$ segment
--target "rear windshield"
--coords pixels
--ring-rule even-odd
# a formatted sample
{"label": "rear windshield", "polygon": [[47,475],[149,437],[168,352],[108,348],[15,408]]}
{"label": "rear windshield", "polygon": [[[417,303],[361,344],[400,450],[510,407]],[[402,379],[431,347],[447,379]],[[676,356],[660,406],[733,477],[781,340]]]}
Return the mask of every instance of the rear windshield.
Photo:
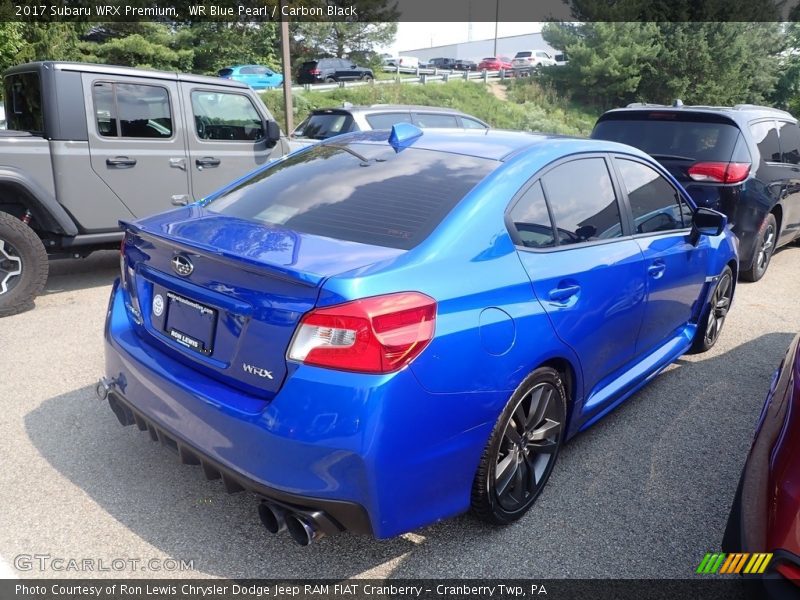
{"label": "rear windshield", "polygon": [[4,88],[7,128],[11,130],[22,131],[38,134],[44,133],[44,121],[42,105],[40,80],[38,73],[30,72],[6,76],[4,82]]}
{"label": "rear windshield", "polygon": [[[592,134],[593,138],[624,143],[638,148],[658,159],[683,159],[715,161],[730,161],[740,131],[735,125],[727,123],[654,118],[637,119],[608,119],[598,122]],[[672,115],[676,113],[653,113]]]}
{"label": "rear windshield", "polygon": [[217,74],[221,77],[225,77],[229,76],[233,73],[233,69],[227,68],[223,69],[221,69]]}
{"label": "rear windshield", "polygon": [[301,68],[305,70],[309,70],[313,69],[318,65],[317,61],[309,61],[311,62],[306,62],[302,63],[302,67]]}
{"label": "rear windshield", "polygon": [[315,114],[310,116],[295,129],[293,136],[297,137],[321,140],[351,131],[353,120],[351,115],[347,113],[325,113],[323,114]]}
{"label": "rear windshield", "polygon": [[407,250],[422,242],[462,198],[500,163],[481,158],[410,148],[397,152],[389,145],[351,144],[345,147],[326,143],[277,162],[208,204],[209,210],[234,217],[257,221],[306,233],[367,244]]}
{"label": "rear windshield", "polygon": [[525,58],[530,57],[532,56],[532,52],[528,51],[519,51],[515,56],[515,58]]}

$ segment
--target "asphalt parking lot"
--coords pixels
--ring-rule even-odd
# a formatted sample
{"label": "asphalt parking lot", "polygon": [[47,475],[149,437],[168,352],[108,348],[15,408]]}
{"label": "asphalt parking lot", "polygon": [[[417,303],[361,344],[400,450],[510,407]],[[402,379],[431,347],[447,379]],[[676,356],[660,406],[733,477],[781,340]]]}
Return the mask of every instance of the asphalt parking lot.
{"label": "asphalt parking lot", "polygon": [[[718,550],[737,480],[770,379],[795,333],[799,331],[800,247],[789,247],[777,253],[764,280],[756,284],[739,283],[733,309],[717,346],[708,354],[683,358],[611,416],[567,445],[541,498],[525,518],[508,528],[492,529],[465,515],[386,542],[344,534],[301,549],[286,534],[270,536],[257,519],[255,497],[246,494],[226,495],[219,481],[205,481],[197,467],[181,466],[175,456],[132,427],[121,428],[106,404],[96,401],[92,387],[103,371],[102,328],[110,286],[119,269],[116,252],[98,253],[85,260],[53,262],[45,296],[40,297],[35,310],[0,321],[0,351],[3,365],[0,381],[0,574],[25,576],[220,577],[529,577],[678,578],[691,576],[705,552]],[[120,572],[22,571],[14,568],[17,555],[35,555],[93,560],[171,558],[193,561],[193,571],[174,573],[127,569]]]}

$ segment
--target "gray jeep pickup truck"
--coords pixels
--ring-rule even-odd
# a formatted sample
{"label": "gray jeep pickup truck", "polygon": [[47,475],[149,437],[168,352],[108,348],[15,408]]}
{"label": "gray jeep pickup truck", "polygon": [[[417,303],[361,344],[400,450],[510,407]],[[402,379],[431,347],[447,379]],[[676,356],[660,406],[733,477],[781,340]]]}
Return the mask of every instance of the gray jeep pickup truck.
{"label": "gray jeep pickup truck", "polygon": [[3,79],[7,130],[0,130],[0,318],[27,309],[44,287],[48,273],[48,255],[82,257],[95,250],[118,247],[122,236],[117,222],[149,215],[194,201],[290,150],[277,123],[253,90],[243,83],[219,78],[80,63],[40,62],[17,66],[5,72]]}

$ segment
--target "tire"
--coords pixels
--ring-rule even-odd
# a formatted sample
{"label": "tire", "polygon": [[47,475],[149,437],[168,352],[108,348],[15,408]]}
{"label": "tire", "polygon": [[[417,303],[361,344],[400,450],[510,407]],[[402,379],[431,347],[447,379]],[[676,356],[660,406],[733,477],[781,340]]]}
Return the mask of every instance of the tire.
{"label": "tire", "polygon": [[746,281],[755,282],[761,279],[766,272],[775,249],[778,235],[777,224],[774,214],[770,213],[765,218],[759,230],[756,243],[756,251],[754,255],[753,262],[750,268],[741,272],[741,278]]}
{"label": "tire", "polygon": [[336,81],[337,80],[332,77],[326,77],[324,80],[325,83],[335,83]]}
{"label": "tire", "polygon": [[372,75],[366,74],[362,77],[362,81],[369,82],[370,82],[374,79]]}
{"label": "tire", "polygon": [[732,269],[727,265],[720,275],[711,297],[708,307],[699,323],[691,349],[691,353],[700,353],[708,351],[714,346],[718,339],[731,304],[734,286]]}
{"label": "tire", "polygon": [[[509,524],[521,518],[531,507],[547,482],[563,442],[566,425],[566,397],[561,377],[557,371],[547,366],[534,371],[524,380],[513,394],[499,417],[481,457],[471,492],[471,507],[475,515],[482,520],[495,525]],[[516,432],[521,428],[528,434],[521,437]]]}
{"label": "tire", "polygon": [[33,307],[33,301],[42,291],[46,283],[49,270],[48,258],[44,246],[34,231],[19,219],[6,213],[0,213],[0,318],[13,315]]}

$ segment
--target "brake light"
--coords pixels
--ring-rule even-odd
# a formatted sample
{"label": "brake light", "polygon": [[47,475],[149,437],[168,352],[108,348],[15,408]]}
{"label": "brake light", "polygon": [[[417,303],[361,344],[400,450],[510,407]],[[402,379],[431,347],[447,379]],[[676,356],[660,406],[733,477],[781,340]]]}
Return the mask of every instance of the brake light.
{"label": "brake light", "polygon": [[745,180],[749,174],[751,163],[725,162],[698,162],[691,166],[688,170],[689,177],[695,181],[707,181],[721,183],[738,183]]}
{"label": "brake light", "polygon": [[776,570],[784,577],[792,581],[796,586],[800,586],[800,567],[797,566],[791,563],[780,563],[776,566]]}
{"label": "brake light", "polygon": [[308,72],[313,75],[320,75],[321,73],[320,69],[318,69],[314,68],[316,69],[312,69]]}
{"label": "brake light", "polygon": [[420,354],[433,338],[437,306],[435,300],[419,292],[404,292],[373,297],[314,310],[303,318],[290,346],[288,358],[312,365],[347,371],[371,373],[387,373],[399,370]]}

